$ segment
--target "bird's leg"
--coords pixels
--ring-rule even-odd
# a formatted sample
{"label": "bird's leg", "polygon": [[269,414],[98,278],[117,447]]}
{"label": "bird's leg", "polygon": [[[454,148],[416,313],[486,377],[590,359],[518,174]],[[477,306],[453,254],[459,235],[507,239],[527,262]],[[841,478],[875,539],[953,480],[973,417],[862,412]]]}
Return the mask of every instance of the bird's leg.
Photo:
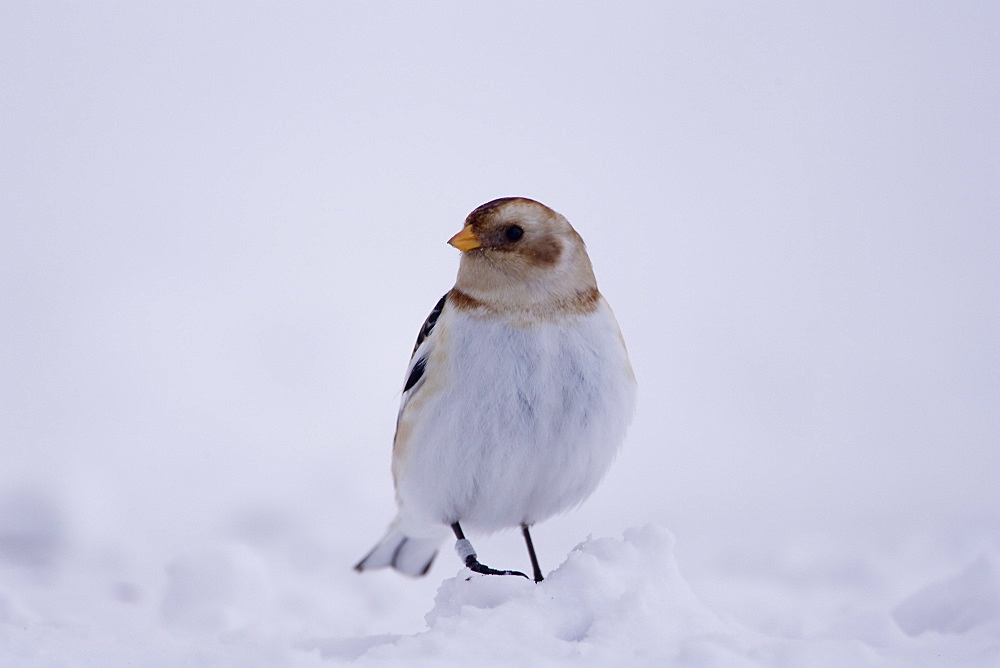
{"label": "bird's leg", "polygon": [[528,551],[533,569],[534,581],[537,583],[544,580],[538,561],[529,530],[529,525],[525,524],[522,524],[522,532]]}
{"label": "bird's leg", "polygon": [[451,525],[457,539],[456,546],[456,550],[466,567],[476,573],[492,575],[517,575],[528,579],[528,576],[521,572],[509,570],[496,570],[482,564],[478,561],[477,556],[470,542],[466,539],[458,521]]}

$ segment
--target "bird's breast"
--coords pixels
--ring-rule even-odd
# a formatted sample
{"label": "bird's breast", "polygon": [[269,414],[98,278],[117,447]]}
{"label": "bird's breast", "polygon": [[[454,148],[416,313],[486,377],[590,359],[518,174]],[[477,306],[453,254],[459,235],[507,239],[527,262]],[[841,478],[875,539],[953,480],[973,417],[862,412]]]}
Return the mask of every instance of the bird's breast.
{"label": "bird's breast", "polygon": [[608,409],[606,404],[616,402],[615,390],[628,380],[628,362],[614,319],[599,313],[573,315],[554,321],[514,322],[456,314],[436,351],[440,358],[431,362],[440,365],[455,393],[453,400],[464,407],[467,429],[484,438],[503,437],[527,442],[572,438]]}
{"label": "bird's breast", "polygon": [[438,338],[428,358],[425,385],[418,386],[400,421],[409,441],[396,488],[401,500],[440,522],[467,520],[483,530],[534,522],[575,505],[588,496],[607,469],[623,439],[634,401],[634,382],[618,329],[609,308],[594,313],[525,325],[445,310],[434,333]]}

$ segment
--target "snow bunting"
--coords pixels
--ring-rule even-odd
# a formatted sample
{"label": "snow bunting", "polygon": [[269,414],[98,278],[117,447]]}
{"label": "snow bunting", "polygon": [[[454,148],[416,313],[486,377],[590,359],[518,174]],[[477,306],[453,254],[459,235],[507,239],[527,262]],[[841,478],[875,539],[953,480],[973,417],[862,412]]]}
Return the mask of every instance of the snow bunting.
{"label": "snow bunting", "polygon": [[623,440],[634,409],[636,386],[624,343],[612,311],[599,291],[583,240],[564,217],[539,202],[523,198],[501,198],[478,207],[467,217],[464,228],[448,241],[462,253],[456,284],[434,307],[420,331],[406,375],[393,445],[392,468],[399,513],[382,540],[354,567],[360,571],[390,566],[413,577],[426,574],[450,527],[461,559],[471,569],[480,573],[525,575],[517,571],[497,571],[480,563],[462,528],[484,532],[521,526],[536,582],[542,579],[528,527],[575,506],[590,496],[608,469]]}

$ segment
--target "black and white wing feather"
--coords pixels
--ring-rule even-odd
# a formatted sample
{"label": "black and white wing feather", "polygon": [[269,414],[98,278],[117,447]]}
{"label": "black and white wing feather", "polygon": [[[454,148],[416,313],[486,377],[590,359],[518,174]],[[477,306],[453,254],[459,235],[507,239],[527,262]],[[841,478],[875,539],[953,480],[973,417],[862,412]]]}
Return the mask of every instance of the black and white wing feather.
{"label": "black and white wing feather", "polygon": [[404,407],[410,394],[420,382],[424,375],[428,358],[434,341],[431,336],[447,300],[447,292],[435,305],[420,329],[407,371],[403,391],[403,399],[402,403]]}
{"label": "black and white wing feather", "polygon": [[447,292],[435,305],[423,324],[418,335],[413,351],[414,355],[423,342],[430,334],[434,328],[448,298]]}

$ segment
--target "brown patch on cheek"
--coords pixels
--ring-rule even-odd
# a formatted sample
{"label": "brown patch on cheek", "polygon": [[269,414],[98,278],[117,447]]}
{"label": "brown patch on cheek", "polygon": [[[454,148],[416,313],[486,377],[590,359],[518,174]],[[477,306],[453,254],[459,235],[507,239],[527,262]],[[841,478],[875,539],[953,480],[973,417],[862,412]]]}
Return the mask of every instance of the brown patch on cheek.
{"label": "brown patch on cheek", "polygon": [[537,267],[551,267],[557,263],[562,253],[562,245],[553,237],[548,236],[537,239],[531,239],[522,247],[517,249],[528,261],[530,265]]}

